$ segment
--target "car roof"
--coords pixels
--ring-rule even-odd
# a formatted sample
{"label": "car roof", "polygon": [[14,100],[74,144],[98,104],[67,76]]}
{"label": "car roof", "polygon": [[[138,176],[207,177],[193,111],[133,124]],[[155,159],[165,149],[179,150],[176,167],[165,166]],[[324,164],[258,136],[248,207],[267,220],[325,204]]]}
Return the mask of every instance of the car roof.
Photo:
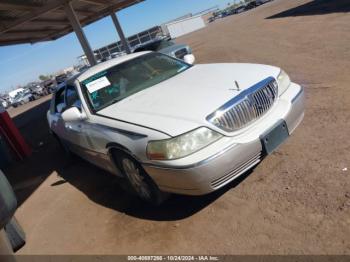
{"label": "car roof", "polygon": [[75,82],[73,81],[77,80],[80,82],[102,71],[122,63],[128,61],[146,54],[151,53],[150,51],[143,51],[145,52],[140,52],[127,55],[115,58],[109,60],[96,65],[90,68],[82,73],[75,76],[67,81],[68,83]]}

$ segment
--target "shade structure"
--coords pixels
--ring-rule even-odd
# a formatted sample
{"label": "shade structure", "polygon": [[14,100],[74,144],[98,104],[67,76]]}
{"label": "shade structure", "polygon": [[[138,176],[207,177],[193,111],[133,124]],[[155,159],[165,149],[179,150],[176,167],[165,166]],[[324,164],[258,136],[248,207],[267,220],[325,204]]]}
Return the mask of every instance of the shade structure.
{"label": "shade structure", "polygon": [[94,22],[113,13],[145,0],[0,0],[0,45],[7,45],[27,43],[34,43],[46,41],[55,40],[73,31],[72,25],[67,16],[65,7],[70,3],[81,25],[84,26]]}

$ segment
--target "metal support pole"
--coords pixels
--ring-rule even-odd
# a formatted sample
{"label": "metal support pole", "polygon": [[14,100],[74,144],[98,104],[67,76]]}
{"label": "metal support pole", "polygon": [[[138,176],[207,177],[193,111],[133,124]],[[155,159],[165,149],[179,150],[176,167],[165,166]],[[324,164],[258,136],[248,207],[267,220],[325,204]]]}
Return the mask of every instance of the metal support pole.
{"label": "metal support pole", "polygon": [[68,18],[76,34],[78,39],[91,66],[93,66],[97,64],[96,59],[88,41],[82,28],[78,18],[72,6],[72,2],[68,2],[65,6],[65,11]]}
{"label": "metal support pole", "polygon": [[120,39],[127,54],[130,54],[131,52],[131,50],[127,40],[122,29],[122,28],[116,15],[113,11],[110,16],[111,16],[112,19],[119,36]]}

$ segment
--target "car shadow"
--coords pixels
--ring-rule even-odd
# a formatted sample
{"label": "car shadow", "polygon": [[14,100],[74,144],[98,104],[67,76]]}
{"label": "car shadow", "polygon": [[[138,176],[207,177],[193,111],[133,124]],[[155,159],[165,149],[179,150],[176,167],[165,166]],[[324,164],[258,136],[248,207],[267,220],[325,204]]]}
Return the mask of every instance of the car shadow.
{"label": "car shadow", "polygon": [[348,0],[335,0],[331,1],[327,0],[315,0],[299,6],[279,13],[266,18],[266,19],[270,19],[290,17],[301,16],[319,15],[330,14],[328,13],[350,12],[350,1]]}
{"label": "car shadow", "polygon": [[86,195],[89,199],[97,204],[128,215],[143,219],[158,221],[169,221],[180,220],[199,212],[214,202],[227,192],[241,183],[252,171],[245,173],[236,180],[223,188],[210,194],[202,196],[188,196],[172,195],[163,205],[156,207],[148,205],[132,194],[128,184],[126,181],[110,174],[77,157],[67,157],[55,139],[50,135],[46,117],[46,112],[49,106],[48,101],[38,105],[19,115],[13,118],[14,122],[26,140],[33,149],[33,155],[22,161],[14,163],[12,166],[3,170],[5,174],[14,188],[18,201],[18,206],[22,205],[37,189],[49,176],[56,173],[58,175],[57,180],[48,186],[55,187],[65,186],[68,183]]}
{"label": "car shadow", "polygon": [[[205,208],[214,202],[228,191],[236,187],[252,173],[253,169],[245,173],[235,180],[219,190],[203,196],[196,196],[172,195],[165,203],[160,206],[153,206],[144,202],[132,194],[132,193],[125,179],[118,178],[91,165],[82,160],[78,159],[67,169],[58,172],[60,177],[73,186],[82,192],[92,201],[100,205],[131,216],[143,219],[157,221],[171,221],[180,220],[189,217]],[[62,184],[62,179],[55,183],[51,186],[56,186]]]}

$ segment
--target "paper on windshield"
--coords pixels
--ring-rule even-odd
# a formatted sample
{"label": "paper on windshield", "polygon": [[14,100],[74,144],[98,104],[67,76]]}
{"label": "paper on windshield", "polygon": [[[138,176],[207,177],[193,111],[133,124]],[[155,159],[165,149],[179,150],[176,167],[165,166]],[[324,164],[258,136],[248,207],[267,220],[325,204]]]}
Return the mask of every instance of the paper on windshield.
{"label": "paper on windshield", "polygon": [[103,77],[102,77],[86,84],[87,90],[88,88],[89,93],[92,93],[97,91],[103,88],[111,85],[111,84],[107,77],[105,76]]}

